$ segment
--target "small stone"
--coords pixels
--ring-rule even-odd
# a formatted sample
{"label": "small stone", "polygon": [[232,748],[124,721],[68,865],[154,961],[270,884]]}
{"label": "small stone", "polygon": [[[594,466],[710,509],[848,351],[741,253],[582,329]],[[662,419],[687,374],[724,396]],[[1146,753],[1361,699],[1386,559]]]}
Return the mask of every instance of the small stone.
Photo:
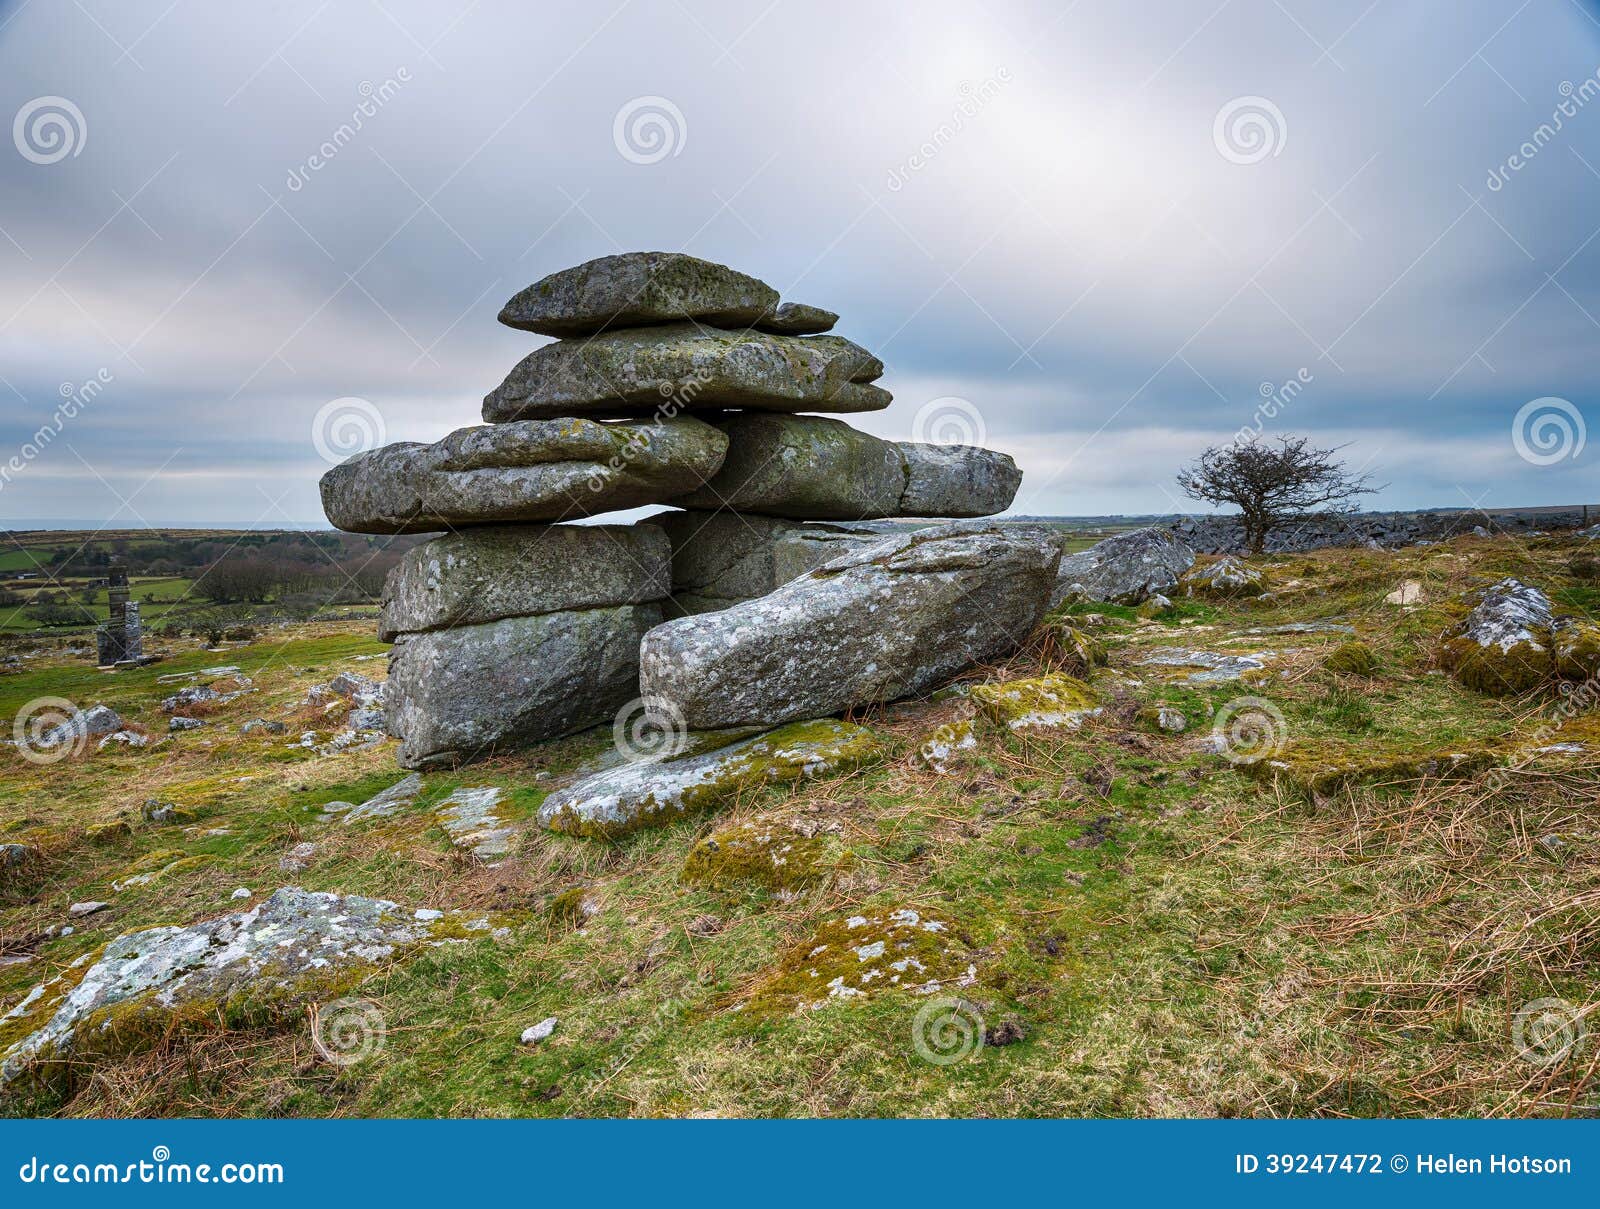
{"label": "small stone", "polygon": [[1052,674],[1047,676],[997,683],[974,685],[970,691],[971,701],[992,720],[1014,730],[1041,728],[1079,729],[1085,719],[1099,714],[1101,709],[1093,689],[1082,681],[1064,674]]}
{"label": "small stone", "polygon": [[89,827],[84,834],[90,843],[99,845],[117,843],[131,836],[132,832],[131,824],[124,819],[118,819],[109,822]]}
{"label": "small stone", "polygon": [[252,892],[248,887],[239,887],[232,892],[230,899],[234,901],[251,898]]}
{"label": "small stone", "polygon": [[313,843],[308,841],[296,844],[279,860],[278,867],[282,872],[295,873],[303,871],[311,865],[318,847]]}
{"label": "small stone", "polygon": [[558,1017],[549,1017],[524,1030],[521,1036],[521,1043],[528,1045],[538,1044],[552,1035],[558,1024]]}
{"label": "small stone", "polygon": [[68,915],[75,917],[89,916],[106,908],[111,904],[103,901],[84,901],[71,904],[68,909]]}
{"label": "small stone", "polygon": [[1163,705],[1157,708],[1157,723],[1161,730],[1177,733],[1181,733],[1186,730],[1188,725],[1186,717],[1179,710]]}
{"label": "small stone", "polygon": [[169,732],[178,732],[196,730],[206,726],[206,722],[201,719],[178,716],[169,719]]}
{"label": "small stone", "polygon": [[425,922],[435,920],[443,917],[444,913],[442,910],[427,908],[419,908],[414,913],[414,919]]}
{"label": "small stone", "polygon": [[286,734],[287,726],[281,722],[257,718],[246,722],[241,728],[241,734],[251,734],[259,732],[274,735]]}

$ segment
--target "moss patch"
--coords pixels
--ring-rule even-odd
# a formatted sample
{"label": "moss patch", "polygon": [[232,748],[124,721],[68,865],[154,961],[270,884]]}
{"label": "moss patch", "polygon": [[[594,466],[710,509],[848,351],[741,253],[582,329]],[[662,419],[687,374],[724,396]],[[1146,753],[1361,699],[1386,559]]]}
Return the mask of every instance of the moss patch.
{"label": "moss patch", "polygon": [[1012,729],[1065,727],[1075,729],[1088,717],[1098,713],[1100,706],[1094,690],[1080,679],[1064,674],[1053,674],[1036,678],[974,685],[970,692],[971,699],[981,712],[991,720]]}
{"label": "moss patch", "polygon": [[687,857],[680,879],[687,884],[723,889],[735,882],[753,882],[775,891],[796,891],[822,882],[835,870],[849,863],[849,854],[838,852],[836,844],[823,835],[809,835],[796,828],[796,821],[760,815],[754,820],[719,829],[695,844]]}

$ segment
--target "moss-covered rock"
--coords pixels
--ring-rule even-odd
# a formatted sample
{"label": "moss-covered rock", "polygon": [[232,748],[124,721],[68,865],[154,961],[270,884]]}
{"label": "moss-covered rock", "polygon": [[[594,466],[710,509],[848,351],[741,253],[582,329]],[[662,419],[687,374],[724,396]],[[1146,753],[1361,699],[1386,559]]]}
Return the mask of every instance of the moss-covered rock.
{"label": "moss-covered rock", "polygon": [[85,838],[89,843],[97,845],[112,845],[129,838],[132,831],[130,823],[122,818],[88,827],[85,832]]}
{"label": "moss-covered rock", "polygon": [[851,861],[847,853],[837,852],[837,845],[825,834],[812,834],[796,820],[761,816],[754,820],[719,829],[699,841],[689,852],[680,879],[687,884],[721,888],[740,882],[754,882],[775,891],[790,892],[803,889],[825,880],[830,873]]}
{"label": "moss-covered rock", "polygon": [[549,796],[540,808],[539,821],[551,830],[585,836],[617,836],[644,826],[664,825],[686,814],[715,807],[747,790],[848,769],[882,756],[883,744],[869,729],[832,719],[791,724],[707,754],[675,759],[639,761],[599,772]]}
{"label": "moss-covered rock", "polygon": [[1080,677],[1088,675],[1093,669],[1104,666],[1109,662],[1105,647],[1100,641],[1065,621],[1054,623],[1050,633],[1050,640],[1057,662],[1063,670]]}
{"label": "moss-covered rock", "polygon": [[992,721],[1014,730],[1031,728],[1080,727],[1084,719],[1100,712],[1098,698],[1090,686],[1077,678],[1063,674],[1052,674],[1036,678],[974,685],[969,696],[981,712]]}
{"label": "moss-covered rock", "polygon": [[1335,648],[1324,661],[1324,668],[1333,673],[1366,677],[1374,674],[1379,666],[1376,654],[1368,644],[1358,639],[1352,639]]}
{"label": "moss-covered rock", "polygon": [[1581,681],[1600,675],[1600,625],[1574,618],[1561,618],[1552,626],[1553,658],[1556,673],[1565,679]]}
{"label": "moss-covered rock", "polygon": [[1211,563],[1191,569],[1178,583],[1186,596],[1226,599],[1260,596],[1268,589],[1268,579],[1262,571],[1231,555],[1226,555]]}
{"label": "moss-covered rock", "polygon": [[[301,1017],[309,1005],[345,994],[375,969],[423,945],[490,935],[490,921],[424,911],[412,913],[388,901],[310,892],[291,887],[279,890],[251,910],[184,927],[159,927],[120,936],[101,950],[83,954],[62,976],[36,987],[0,1020],[0,1089],[19,1080],[61,1086],[84,1062],[143,1050],[171,1035],[284,1022]],[[344,1039],[330,1026],[328,1042],[336,1044]]]}
{"label": "moss-covered rock", "polygon": [[1508,577],[1474,596],[1471,611],[1443,637],[1439,661],[1463,686],[1485,694],[1498,696],[1524,693],[1549,680],[1556,670],[1551,629],[1554,622],[1550,602],[1543,592]]}
{"label": "moss-covered rock", "polygon": [[546,912],[551,922],[561,927],[580,927],[600,911],[600,904],[589,885],[576,885],[553,895],[546,906]]}
{"label": "moss-covered rock", "polygon": [[869,911],[823,924],[812,937],[791,949],[778,968],[736,1007],[744,1011],[759,1014],[786,1013],[897,990],[928,994],[973,984],[979,973],[970,948],[952,922],[913,908]]}
{"label": "moss-covered rock", "polygon": [[920,745],[918,755],[922,764],[934,773],[943,775],[949,772],[952,764],[962,753],[976,748],[977,742],[972,719],[961,719],[940,726]]}
{"label": "moss-covered rock", "polygon": [[1335,741],[1314,741],[1294,745],[1273,757],[1240,767],[1243,771],[1265,780],[1281,780],[1308,794],[1321,795],[1352,785],[1386,786],[1411,784],[1422,778],[1469,778],[1499,764],[1503,756],[1496,745],[1474,742],[1448,748],[1405,748],[1386,750]]}
{"label": "moss-covered rock", "polygon": [[113,881],[113,889],[118,892],[155,883],[177,873],[196,868],[211,862],[214,858],[208,854],[190,855],[178,850],[158,850],[140,858],[124,869]]}

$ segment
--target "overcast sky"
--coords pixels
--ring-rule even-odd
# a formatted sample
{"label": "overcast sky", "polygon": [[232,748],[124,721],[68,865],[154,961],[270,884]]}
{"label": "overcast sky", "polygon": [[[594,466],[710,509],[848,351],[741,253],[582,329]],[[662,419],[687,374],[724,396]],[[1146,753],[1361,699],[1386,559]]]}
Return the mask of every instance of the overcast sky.
{"label": "overcast sky", "polygon": [[[1378,506],[1507,506],[1600,500],[1600,356],[1600,14],[1580,0],[1112,0],[928,3],[447,0],[302,0],[227,6],[192,0],[0,1],[0,112],[14,134],[0,154],[0,464],[0,522],[279,524],[320,521],[318,413],[339,397],[369,400],[388,439],[431,440],[478,420],[481,399],[539,339],[494,322],[505,298],[545,273],[616,250],[681,250],[731,265],[843,317],[837,329],[882,357],[895,403],[859,426],[905,439],[943,398],[1026,471],[1015,511],[1056,515],[1177,509],[1171,475],[1182,462],[1253,422],[1264,397],[1299,379],[1265,432],[1310,432],[1389,484]],[[319,155],[363,105],[359,131]]]}

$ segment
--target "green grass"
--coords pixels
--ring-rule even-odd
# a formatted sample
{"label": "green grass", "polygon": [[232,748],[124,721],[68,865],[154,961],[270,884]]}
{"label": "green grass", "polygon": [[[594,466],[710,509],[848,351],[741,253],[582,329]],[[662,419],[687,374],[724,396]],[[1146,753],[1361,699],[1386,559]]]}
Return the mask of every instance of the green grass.
{"label": "green grass", "polygon": [[[1590,1052],[1544,1069],[1521,1060],[1507,1039],[1516,1008],[1537,997],[1592,1001],[1600,933],[1600,854],[1589,807],[1600,793],[1600,717],[1575,718],[1557,734],[1589,745],[1582,757],[1524,758],[1514,777],[1354,786],[1317,799],[1228,763],[1198,745],[1219,712],[1244,695],[1264,697],[1282,714],[1285,743],[1378,756],[1425,747],[1521,749],[1558,698],[1496,699],[1471,694],[1433,667],[1432,647],[1464,591],[1513,572],[1576,604],[1557,543],[1527,553],[1509,543],[1469,542],[1399,553],[1335,551],[1265,561],[1279,591],[1266,601],[1180,602],[1176,615],[1154,624],[1112,605],[1068,608],[1111,653],[1090,676],[1107,709],[1077,731],[1017,732],[979,724],[979,744],[937,777],[914,758],[924,738],[965,711],[959,695],[864,713],[890,757],[847,775],[750,793],[724,809],[607,843],[539,831],[532,819],[546,793],[609,748],[605,729],[427,778],[416,805],[389,820],[347,826],[321,811],[332,800],[361,801],[399,778],[391,746],[326,756],[287,746],[303,730],[335,726],[302,704],[307,688],[342,669],[382,674],[369,622],[303,628],[223,654],[178,647],[160,665],[110,674],[59,662],[0,677],[0,719],[38,694],[105,701],[157,732],[163,674],[237,663],[257,690],[214,712],[207,728],[142,751],[108,751],[45,769],[18,761],[0,766],[0,841],[26,839],[49,851],[51,875],[35,895],[0,905],[0,944],[28,948],[35,960],[0,967],[0,1006],[119,932],[224,913],[236,885],[263,893],[286,883],[497,914],[512,936],[439,948],[382,970],[358,991],[380,1007],[389,1030],[381,1053],[343,1070],[315,1060],[303,1022],[181,1039],[99,1066],[70,1099],[11,1106],[76,1115],[1287,1115],[1592,1115],[1598,1088]],[[979,973],[960,994],[991,1028],[1014,1023],[1025,1038],[944,1067],[922,1060],[913,1042],[920,997],[897,990],[805,1011],[750,1010],[819,933],[850,915],[903,907],[951,922],[950,943]],[[703,835],[762,814],[816,826],[855,858],[820,887],[784,898],[747,881],[714,888],[679,883],[686,856]],[[512,858],[488,868],[454,851],[431,811],[453,788],[496,784],[511,793],[502,813],[524,826]],[[1247,682],[1199,685],[1136,662],[1158,645],[1290,651]],[[1379,656],[1373,676],[1341,677],[1321,668],[1344,634],[1247,636],[1249,629],[1337,615]],[[145,888],[111,889],[129,866],[166,850],[207,857]],[[40,938],[74,900],[112,901],[69,937]],[[195,811],[190,827],[145,824],[138,807],[149,796]],[[1403,578],[1425,583],[1430,603],[1407,614],[1382,599]],[[1163,701],[1187,716],[1185,734],[1158,732],[1138,712]],[[574,889],[597,909],[578,925],[549,907]],[[256,715],[286,720],[285,737],[240,736],[238,725]],[[318,847],[304,872],[283,874],[277,860],[305,839]],[[107,845],[89,843],[86,830],[122,816],[132,833]],[[550,1015],[561,1021],[548,1042],[521,1046],[521,1030]],[[1019,679],[1045,670],[1021,655],[987,676]],[[1561,860],[1542,855],[1537,838],[1555,834],[1566,844]]]}

